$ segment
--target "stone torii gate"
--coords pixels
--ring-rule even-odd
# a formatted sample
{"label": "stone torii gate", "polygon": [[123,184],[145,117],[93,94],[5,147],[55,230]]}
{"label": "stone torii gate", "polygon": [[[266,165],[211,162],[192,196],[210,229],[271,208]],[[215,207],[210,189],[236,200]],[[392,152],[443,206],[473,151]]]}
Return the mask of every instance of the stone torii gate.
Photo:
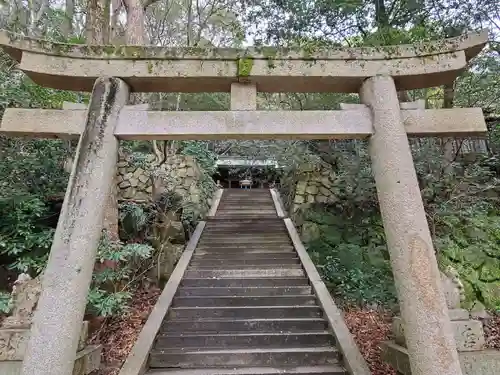
{"label": "stone torii gate", "polygon": [[[466,67],[468,60],[477,55],[486,43],[487,33],[483,32],[435,42],[377,48],[344,48],[310,51],[252,48],[247,50],[113,46],[69,45],[26,38],[1,31],[0,44],[6,52],[19,62],[19,68],[40,85],[60,89],[93,92],[88,110],[6,109],[0,132],[12,136],[57,137],[80,137],[75,159],[43,282],[43,291],[39,301],[22,370],[23,375],[67,375],[71,373],[104,214],[104,202],[111,189],[119,139],[324,139],[369,138],[370,152],[384,226],[406,334],[407,346],[413,375],[460,375],[461,371],[444,297],[434,250],[427,223],[408,141],[408,136],[468,136],[486,134],[486,128],[481,109],[423,109],[416,105],[399,103],[396,91],[431,87],[449,83]],[[157,112],[128,109],[122,112],[131,92],[231,92],[231,111]],[[359,92],[363,104],[336,111],[256,111],[256,91],[268,92]]]}

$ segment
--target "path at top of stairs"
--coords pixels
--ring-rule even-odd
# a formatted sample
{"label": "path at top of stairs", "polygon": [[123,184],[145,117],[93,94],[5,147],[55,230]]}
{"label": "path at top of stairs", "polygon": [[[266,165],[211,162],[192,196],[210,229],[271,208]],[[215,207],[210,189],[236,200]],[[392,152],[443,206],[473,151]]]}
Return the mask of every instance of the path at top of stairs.
{"label": "path at top of stairs", "polygon": [[149,358],[149,375],[199,375],[312,374],[333,375],[348,374],[341,363],[333,335],[328,330],[328,324],[318,303],[282,219],[278,218],[269,190],[258,189],[250,190],[230,189],[224,191],[215,217],[207,222],[197,246],[157,337]]}

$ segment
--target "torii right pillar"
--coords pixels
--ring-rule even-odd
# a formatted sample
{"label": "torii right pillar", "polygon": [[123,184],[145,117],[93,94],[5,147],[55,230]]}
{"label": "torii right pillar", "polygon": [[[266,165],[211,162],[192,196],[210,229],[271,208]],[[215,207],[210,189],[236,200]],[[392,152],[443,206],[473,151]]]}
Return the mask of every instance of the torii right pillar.
{"label": "torii right pillar", "polygon": [[412,375],[461,375],[462,373],[454,338],[451,328],[445,299],[440,283],[440,274],[421,196],[408,138],[400,115],[400,106],[394,81],[391,76],[375,76],[365,80],[360,91],[361,100],[372,110],[373,134],[370,140],[369,148],[384,228],[403,320]]}

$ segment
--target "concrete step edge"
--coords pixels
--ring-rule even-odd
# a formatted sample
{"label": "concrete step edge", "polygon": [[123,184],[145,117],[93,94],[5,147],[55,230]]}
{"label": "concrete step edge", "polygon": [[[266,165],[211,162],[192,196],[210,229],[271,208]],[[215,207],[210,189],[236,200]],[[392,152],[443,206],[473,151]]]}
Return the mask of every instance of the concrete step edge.
{"label": "concrete step edge", "polygon": [[288,368],[284,366],[282,367],[250,367],[228,368],[180,369],[164,370],[166,369],[152,369],[147,372],[147,375],[267,375],[290,374],[298,374],[302,375],[311,374],[348,374],[343,367],[339,365],[323,365],[321,366],[299,366],[301,367],[292,366]]}
{"label": "concrete step edge", "polygon": [[[175,311],[198,310],[202,311],[205,310],[219,310],[242,309],[262,309],[263,311],[271,309],[300,309],[307,310],[320,309],[319,305],[273,305],[267,306],[218,306],[198,307],[200,306],[188,307],[184,306],[178,307],[172,307],[171,310]],[[282,319],[252,319],[254,320],[288,320],[284,318]],[[242,321],[245,320],[253,320],[251,319],[241,319]],[[289,320],[294,320],[294,318],[290,318]],[[227,318],[222,318],[223,321]],[[300,317],[296,319],[301,319]],[[212,320],[217,320],[216,318]]]}
{"label": "concrete step edge", "polygon": [[202,350],[198,351],[188,350],[177,350],[167,349],[159,350],[153,349],[150,353],[169,354],[178,354],[176,353],[199,355],[207,355],[214,354],[212,355],[223,354],[234,354],[253,353],[251,354],[267,353],[271,354],[272,353],[301,353],[305,352],[310,353],[338,353],[338,348],[331,346],[321,346],[319,347],[313,347],[269,348],[252,348],[232,349]]}

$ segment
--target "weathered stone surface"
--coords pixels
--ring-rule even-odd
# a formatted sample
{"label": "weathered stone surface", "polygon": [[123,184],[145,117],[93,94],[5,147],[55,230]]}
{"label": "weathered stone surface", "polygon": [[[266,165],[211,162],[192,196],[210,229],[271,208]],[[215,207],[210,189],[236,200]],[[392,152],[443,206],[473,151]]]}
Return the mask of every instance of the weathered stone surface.
{"label": "weathered stone surface", "polygon": [[130,180],[128,179],[126,180],[124,180],[118,185],[120,189],[124,189],[131,186]]}
{"label": "weathered stone surface", "polygon": [[[500,352],[495,350],[483,350],[479,351],[458,352],[461,369],[464,375],[496,375],[500,373]],[[410,363],[409,362],[408,350],[402,346],[390,341],[381,343],[383,360],[391,364],[397,371],[403,375],[411,375]]]}
{"label": "weathered stone surface", "polygon": [[184,245],[177,244],[177,245],[166,243],[161,246],[160,250],[160,254],[158,267],[160,274],[160,280],[168,280],[172,272],[184,249]]}
{"label": "weathered stone surface", "polygon": [[471,318],[476,319],[486,319],[490,317],[489,313],[487,312],[485,307],[481,302],[477,301],[476,301],[470,311],[470,314]]}
{"label": "weathered stone surface", "polygon": [[368,106],[372,113],[374,133],[369,142],[369,149],[383,224],[397,292],[405,327],[407,344],[411,366],[414,375],[434,374],[447,375],[461,375],[461,370],[457,350],[453,338],[453,333],[447,313],[447,306],[440,280],[440,274],[422,200],[421,194],[408,139],[399,107],[399,101],[393,77],[382,75],[377,75],[364,81],[360,93],[361,102]]}
{"label": "weathered stone surface", "polygon": [[33,279],[27,274],[20,274],[13,287],[10,303],[13,307],[11,314],[2,323],[0,327],[7,328],[29,328],[31,324],[35,309],[42,290],[41,278],[40,276]]}
{"label": "weathered stone surface", "polygon": [[447,304],[448,309],[453,309],[460,308],[461,301],[465,299],[464,288],[457,271],[453,267],[449,266],[441,273],[441,281]]}
{"label": "weathered stone surface", "polygon": [[133,177],[131,178],[130,178],[129,182],[132,187],[137,187],[139,183],[139,180],[137,178]]}
{"label": "weathered stone surface", "polygon": [[29,338],[29,329],[15,329],[0,329],[0,361],[12,361],[23,360],[25,352],[27,343]]}
{"label": "weathered stone surface", "polygon": [[309,184],[309,185],[306,189],[306,193],[311,194],[309,195],[314,195],[318,193],[318,187],[314,184]]}
{"label": "weathered stone surface", "polygon": [[305,194],[305,190],[307,185],[307,181],[299,181],[296,186],[296,194],[300,195],[304,195]]}
{"label": "weathered stone surface", "polygon": [[305,200],[303,195],[296,194],[298,195],[295,196],[294,203],[299,204],[305,203],[304,202]]}
{"label": "weathered stone surface", "polygon": [[[483,327],[481,321],[469,320],[456,320],[451,322],[452,331],[453,331],[457,349],[459,352],[464,351],[482,350],[484,348],[485,342]],[[393,332],[395,336],[395,342],[399,345],[406,347],[406,341],[404,336],[405,332],[401,317],[396,317],[393,321]]]}
{"label": "weathered stone surface", "polygon": [[95,262],[95,256],[102,229],[106,201],[116,173],[118,142],[114,134],[114,128],[118,119],[118,114],[129,98],[128,86],[120,79],[107,77],[96,80],[88,111],[85,131],[80,139],[76,164],[71,175],[65,200],[63,204],[48,263],[43,275],[42,288],[31,330],[30,337],[23,362],[22,375],[51,375],[70,374],[74,366],[74,360],[84,314],[87,303],[87,297]]}
{"label": "weathered stone surface", "polygon": [[323,186],[319,187],[319,192],[325,196],[327,197],[332,195],[331,191]]}
{"label": "weathered stone surface", "polygon": [[328,199],[326,196],[322,195],[317,195],[316,198],[316,202],[321,203],[325,203],[329,200]]}
{"label": "weathered stone surface", "polygon": [[301,228],[301,239],[306,243],[316,239],[320,236],[320,229],[316,223],[308,222],[304,222]]}
{"label": "weathered stone surface", "polygon": [[150,181],[149,175],[148,177],[146,173],[145,173],[138,176],[139,181],[145,184]]}
{"label": "weathered stone surface", "polygon": [[467,310],[463,309],[449,309],[448,313],[449,313],[450,320],[454,321],[455,320],[468,320],[469,318],[469,313]]}

